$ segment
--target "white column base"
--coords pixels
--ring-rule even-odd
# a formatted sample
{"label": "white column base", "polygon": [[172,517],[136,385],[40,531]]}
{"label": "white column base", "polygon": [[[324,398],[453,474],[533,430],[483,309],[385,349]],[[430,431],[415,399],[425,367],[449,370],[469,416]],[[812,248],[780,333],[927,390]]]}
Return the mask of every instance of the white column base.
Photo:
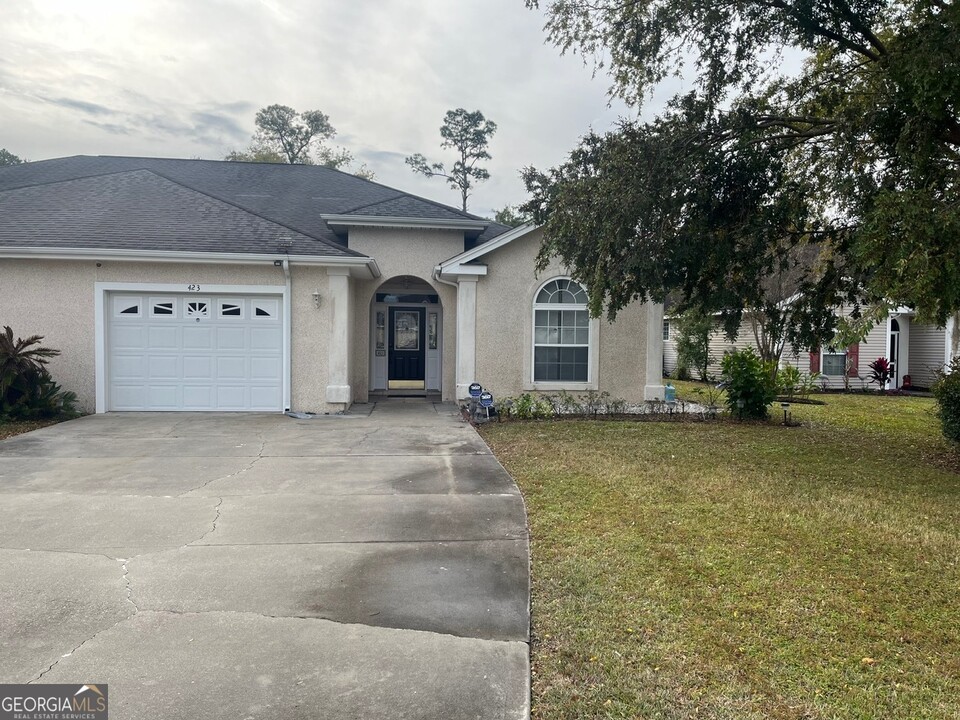
{"label": "white column base", "polygon": [[665,385],[645,385],[644,390],[644,400],[647,401],[660,400],[660,401],[664,400],[665,394]]}
{"label": "white column base", "polygon": [[326,389],[326,399],[328,403],[337,403],[350,404],[352,401],[352,388],[348,385],[328,385]]}

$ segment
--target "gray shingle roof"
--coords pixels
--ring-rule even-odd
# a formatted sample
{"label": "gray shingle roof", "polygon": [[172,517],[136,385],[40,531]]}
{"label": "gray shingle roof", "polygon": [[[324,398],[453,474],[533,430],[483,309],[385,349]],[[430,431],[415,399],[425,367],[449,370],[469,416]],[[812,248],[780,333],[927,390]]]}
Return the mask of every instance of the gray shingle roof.
{"label": "gray shingle roof", "polygon": [[[0,168],[0,229],[2,245],[49,245],[54,237],[73,246],[159,249],[194,250],[210,249],[225,252],[262,252],[282,233],[292,237],[298,254],[355,256],[320,216],[330,214],[378,215],[424,219],[480,219],[476,216],[326,167],[176,159],[78,156]],[[510,229],[492,222],[473,245]]]}
{"label": "gray shingle roof", "polygon": [[123,172],[0,191],[0,247],[69,248],[276,254],[281,243],[292,243],[286,251],[291,255],[352,256],[360,255],[342,247],[323,242],[219,200],[181,186],[148,170],[133,170]]}
{"label": "gray shingle roof", "polygon": [[411,217],[433,219],[442,219],[461,220],[478,219],[473,216],[442,205],[411,196],[400,196],[354,208],[342,214],[349,215],[383,217]]}

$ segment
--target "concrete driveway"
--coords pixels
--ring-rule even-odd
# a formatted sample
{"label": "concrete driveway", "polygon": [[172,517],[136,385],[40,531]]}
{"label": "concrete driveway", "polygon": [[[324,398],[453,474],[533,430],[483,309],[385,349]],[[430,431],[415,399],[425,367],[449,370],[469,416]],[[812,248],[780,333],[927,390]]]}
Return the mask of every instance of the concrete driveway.
{"label": "concrete driveway", "polygon": [[452,405],[391,401],[341,416],[303,420],[263,414],[119,414],[91,416],[0,442],[0,683],[108,683],[113,720],[222,718],[331,719],[365,718],[522,718],[528,715],[529,568],[525,513],[517,488],[474,431],[460,420]]}

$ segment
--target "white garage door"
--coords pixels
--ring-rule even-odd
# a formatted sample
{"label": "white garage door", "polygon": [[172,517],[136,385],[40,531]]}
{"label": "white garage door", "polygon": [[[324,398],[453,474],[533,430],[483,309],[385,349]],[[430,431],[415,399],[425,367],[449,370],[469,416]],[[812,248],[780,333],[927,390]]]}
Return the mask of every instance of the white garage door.
{"label": "white garage door", "polygon": [[117,293],[109,297],[107,332],[107,372],[108,409],[116,411],[282,411],[283,351],[282,304],[280,296],[218,296],[135,294]]}

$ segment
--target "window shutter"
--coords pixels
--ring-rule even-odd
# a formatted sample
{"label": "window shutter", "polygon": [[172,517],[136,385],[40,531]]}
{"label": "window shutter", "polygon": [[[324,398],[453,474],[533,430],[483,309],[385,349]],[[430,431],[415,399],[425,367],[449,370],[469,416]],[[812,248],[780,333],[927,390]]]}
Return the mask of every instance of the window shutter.
{"label": "window shutter", "polygon": [[854,343],[847,348],[847,353],[850,369],[848,372],[848,377],[852,377],[854,378],[859,376],[859,343]]}
{"label": "window shutter", "polygon": [[820,350],[818,349],[810,352],[810,373],[820,373]]}

